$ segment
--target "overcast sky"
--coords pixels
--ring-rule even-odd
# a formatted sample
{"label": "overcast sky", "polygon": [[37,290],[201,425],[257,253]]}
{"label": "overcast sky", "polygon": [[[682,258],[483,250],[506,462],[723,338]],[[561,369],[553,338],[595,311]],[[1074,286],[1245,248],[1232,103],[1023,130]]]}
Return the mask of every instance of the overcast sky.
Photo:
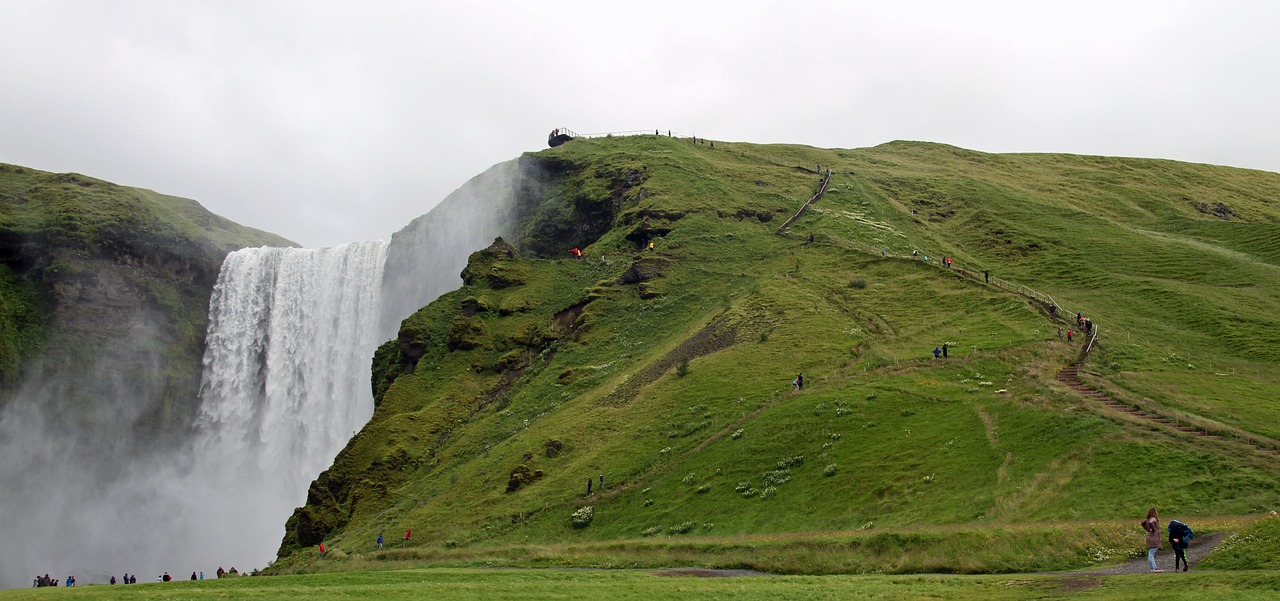
{"label": "overcast sky", "polygon": [[725,140],[851,148],[904,139],[937,141],[988,152],[1059,152],[1167,158],[1280,171],[1280,51],[1274,29],[1280,22],[1280,2],[1181,1],[1135,2],[753,2],[444,2],[0,0],[0,162],[83,174],[197,200],[216,213],[314,247],[388,237],[472,176],[495,163],[544,147],[549,130],[564,126],[582,133],[660,128]]}

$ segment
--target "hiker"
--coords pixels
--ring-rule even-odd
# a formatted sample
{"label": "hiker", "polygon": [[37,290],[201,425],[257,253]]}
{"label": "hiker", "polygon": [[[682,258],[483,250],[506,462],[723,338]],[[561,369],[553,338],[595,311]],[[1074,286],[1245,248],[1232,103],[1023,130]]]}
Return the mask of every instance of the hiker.
{"label": "hiker", "polygon": [[109,583],[110,585],[114,585],[117,583],[116,579],[115,575],[111,576]]}
{"label": "hiker", "polygon": [[409,543],[411,540],[411,529],[407,529],[403,539],[405,544]]}
{"label": "hiker", "polygon": [[1057,331],[1057,337],[1061,340],[1063,337],[1064,333],[1062,328],[1058,326]]}
{"label": "hiker", "polygon": [[1066,333],[1067,337],[1067,340],[1069,343],[1072,342],[1073,336],[1073,330],[1068,329]]}
{"label": "hiker", "polygon": [[814,243],[815,237],[814,239],[814,235],[812,232],[808,235],[807,241],[808,245]]}
{"label": "hiker", "polygon": [[198,579],[196,572],[193,571],[192,576],[191,574],[190,580],[195,581],[199,580]]}
{"label": "hiker", "polygon": [[599,474],[599,480],[598,491],[603,492],[604,488],[604,478],[603,474]]}
{"label": "hiker", "polygon": [[648,245],[648,249],[650,252],[654,251],[654,242],[650,241]]}
{"label": "hiker", "polygon": [[587,479],[587,494],[589,497],[592,493],[593,479],[589,477]]}
{"label": "hiker", "polygon": [[326,551],[325,547],[323,543],[319,543],[319,555],[322,559],[325,555]]}
{"label": "hiker", "polygon": [[164,582],[172,582],[172,578],[167,571],[161,576],[161,580]]}
{"label": "hiker", "polygon": [[912,254],[913,257],[917,257],[919,256],[919,252],[918,249],[913,249]]}
{"label": "hiker", "polygon": [[799,373],[795,381],[795,385],[797,390],[803,390],[804,384],[803,373]]}
{"label": "hiker", "polygon": [[944,260],[945,265],[948,270],[952,269],[952,260],[950,257],[946,257]]}
{"label": "hiker", "polygon": [[200,571],[199,574],[199,580],[201,581],[205,580],[203,571]]}
{"label": "hiker", "polygon": [[941,350],[937,347],[934,348],[933,352],[935,359],[941,358],[940,357],[942,353]]}
{"label": "hiker", "polygon": [[1152,507],[1147,511],[1147,517],[1140,523],[1148,535],[1146,536],[1147,556],[1150,569],[1153,572],[1162,572],[1157,566],[1155,559],[1156,551],[1160,547],[1161,541],[1159,530],[1159,526],[1158,513],[1156,508]]}
{"label": "hiker", "polygon": [[226,571],[220,566],[216,571],[216,575],[218,578],[222,578],[226,575]]}
{"label": "hiker", "polygon": [[984,269],[983,275],[984,273],[984,283],[988,283],[990,282],[989,277],[989,271],[985,270]]}
{"label": "hiker", "polygon": [[1049,307],[1049,312],[1051,317],[1056,317],[1057,309],[1056,305],[1050,304]]}
{"label": "hiker", "polygon": [[948,355],[948,343],[944,343],[941,348],[942,352],[942,357],[947,359]]}
{"label": "hiker", "polygon": [[1093,326],[1091,319],[1085,318],[1085,331],[1087,335],[1091,333]]}
{"label": "hiker", "polygon": [[377,537],[376,542],[378,550],[382,550],[383,546],[383,535],[384,534],[380,533]]}
{"label": "hiker", "polygon": [[1190,541],[1194,535],[1190,527],[1177,520],[1171,520],[1168,525],[1169,539],[1172,548],[1175,552],[1175,572],[1178,571],[1179,562],[1181,562],[1183,572],[1189,571],[1189,564],[1185,552],[1189,545]]}

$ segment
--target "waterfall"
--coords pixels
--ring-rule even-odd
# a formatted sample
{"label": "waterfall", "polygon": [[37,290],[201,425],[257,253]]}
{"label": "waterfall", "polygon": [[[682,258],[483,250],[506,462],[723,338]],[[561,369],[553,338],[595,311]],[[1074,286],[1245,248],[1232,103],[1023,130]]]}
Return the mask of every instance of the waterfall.
{"label": "waterfall", "polygon": [[371,357],[381,341],[377,332],[382,271],[387,247],[385,242],[364,242],[326,249],[259,248],[239,250],[227,256],[211,298],[195,456],[196,472],[221,479],[226,506],[243,510],[223,514],[232,523],[248,512],[271,526],[258,531],[234,528],[244,540],[227,542],[242,549],[258,567],[271,559],[283,533],[283,524],[293,508],[304,503],[308,486],[373,413],[369,374]]}
{"label": "waterfall", "polygon": [[[165,571],[182,578],[197,570],[211,575],[219,566],[249,571],[273,561],[291,511],[305,502],[309,485],[372,415],[370,364],[378,343],[396,336],[401,320],[457,285],[469,253],[487,246],[496,235],[513,236],[522,171],[519,161],[507,161],[472,178],[434,209],[396,234],[392,243],[365,242],[325,249],[256,248],[236,251],[226,256],[210,301],[198,415],[186,441],[156,453],[129,455],[131,441],[136,395],[111,387],[117,375],[99,365],[83,365],[86,376],[100,382],[107,417],[95,416],[90,430],[70,436],[59,425],[57,382],[25,382],[16,402],[0,409],[0,546],[0,587],[28,586],[32,576],[58,570],[85,583],[101,583],[127,572],[149,582]],[[155,336],[149,321],[142,318],[130,335],[149,341]],[[165,357],[156,356],[154,369],[164,369]]]}
{"label": "waterfall", "polygon": [[382,270],[386,252],[385,242],[365,242],[327,249],[258,248],[241,250],[227,255],[211,300],[201,392],[199,460],[261,474],[269,485],[280,487],[292,500],[289,509],[302,503],[308,485],[372,414],[373,408],[369,377],[371,357],[381,341],[377,335]]}
{"label": "waterfall", "polygon": [[[291,511],[304,503],[309,485],[373,413],[369,374],[371,359],[381,338],[377,332],[386,242],[364,242],[326,249],[255,248],[236,251],[226,257],[210,302],[199,415],[189,442],[162,454],[129,458],[126,462],[88,443],[59,436],[49,422],[59,418],[40,412],[53,393],[36,390],[24,392],[32,401],[0,412],[0,533],[21,544],[0,545],[0,587],[29,586],[32,576],[59,569],[58,578],[74,575],[83,583],[106,582],[112,575],[136,574],[140,582],[152,582],[165,571],[181,579],[202,570],[210,577],[217,568],[259,569],[273,560]],[[110,435],[125,437],[128,432],[104,423],[101,428]]]}

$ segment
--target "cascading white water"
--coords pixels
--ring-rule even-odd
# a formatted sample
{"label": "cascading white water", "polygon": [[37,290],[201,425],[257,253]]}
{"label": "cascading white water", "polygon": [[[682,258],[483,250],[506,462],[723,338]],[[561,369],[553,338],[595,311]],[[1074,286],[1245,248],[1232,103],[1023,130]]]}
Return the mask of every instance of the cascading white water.
{"label": "cascading white water", "polygon": [[100,583],[128,572],[146,583],[166,571],[181,579],[200,570],[211,576],[218,567],[259,568],[271,561],[283,536],[286,519],[305,500],[308,486],[374,412],[369,381],[370,361],[381,337],[377,331],[386,242],[365,242],[327,249],[256,248],[237,251],[226,257],[211,300],[199,418],[190,443],[169,453],[135,458],[126,465],[116,465],[117,457],[96,458],[76,441],[57,437],[36,402],[0,412],[0,508],[0,533],[21,544],[0,545],[0,586],[22,586],[34,576],[58,569],[58,579],[73,574],[83,583]]}
{"label": "cascading white water", "polygon": [[211,299],[201,392],[199,462],[263,475],[264,485],[278,488],[293,507],[302,503],[309,482],[331,463],[334,455],[372,415],[373,407],[369,381],[370,360],[379,342],[377,331],[382,270],[387,246],[385,242],[364,242],[328,249],[261,248],[240,250],[227,256]]}
{"label": "cascading white water", "polygon": [[[237,531],[243,559],[261,565],[272,558],[290,511],[304,502],[309,483],[332,462],[334,456],[374,412],[369,379],[369,362],[380,340],[377,331],[382,271],[387,247],[385,242],[363,242],[327,249],[260,248],[239,250],[226,257],[211,299],[195,457],[197,472],[213,476],[234,490],[225,495],[225,501],[275,526],[263,531]],[[236,513],[225,516],[234,523]]]}

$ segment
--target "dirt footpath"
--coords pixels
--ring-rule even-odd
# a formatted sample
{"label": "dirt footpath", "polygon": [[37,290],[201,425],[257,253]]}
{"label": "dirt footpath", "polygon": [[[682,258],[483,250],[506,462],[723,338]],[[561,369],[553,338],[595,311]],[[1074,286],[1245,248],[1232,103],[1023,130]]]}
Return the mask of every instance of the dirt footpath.
{"label": "dirt footpath", "polygon": [[[1191,544],[1185,553],[1193,571],[1200,560],[1210,552],[1231,533],[1220,532],[1192,538]],[[1083,570],[1069,574],[1084,576],[1104,576],[1109,575],[1150,573],[1145,554],[1141,558],[1130,560],[1120,565],[1109,568],[1093,570]],[[1176,555],[1166,541],[1163,547],[1157,552],[1156,557],[1157,567],[1172,574]]]}

